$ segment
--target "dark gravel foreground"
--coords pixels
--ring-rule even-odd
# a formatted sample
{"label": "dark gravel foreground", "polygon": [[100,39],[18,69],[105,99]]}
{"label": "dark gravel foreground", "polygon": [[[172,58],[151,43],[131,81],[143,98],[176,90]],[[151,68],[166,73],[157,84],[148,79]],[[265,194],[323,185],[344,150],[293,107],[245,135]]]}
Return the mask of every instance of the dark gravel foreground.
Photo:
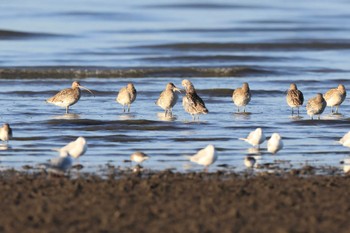
{"label": "dark gravel foreground", "polygon": [[14,171],[0,172],[0,197],[1,203],[0,232],[329,232],[350,232],[350,176],[325,176],[313,175],[306,177],[295,175],[265,175],[244,177],[244,175],[215,173],[211,174],[195,173],[185,174],[161,172],[144,176],[129,174],[104,179],[93,175],[82,175],[77,180],[64,177],[54,177],[44,174],[27,174]]}

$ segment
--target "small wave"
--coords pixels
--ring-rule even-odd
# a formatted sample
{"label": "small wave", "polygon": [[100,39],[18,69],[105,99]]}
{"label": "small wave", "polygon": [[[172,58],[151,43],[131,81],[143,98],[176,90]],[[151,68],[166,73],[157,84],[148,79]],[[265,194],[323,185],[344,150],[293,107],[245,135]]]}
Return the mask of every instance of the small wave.
{"label": "small wave", "polygon": [[291,39],[287,40],[280,40],[272,42],[260,43],[173,43],[165,44],[147,45],[137,46],[137,48],[151,49],[153,50],[157,49],[164,50],[174,50],[197,51],[259,51],[269,51],[273,50],[277,51],[296,50],[333,50],[350,49],[350,42],[347,40],[336,39],[332,40],[317,40],[307,39],[303,40],[295,39]]}
{"label": "small wave", "polygon": [[239,62],[246,61],[276,61],[287,60],[291,58],[283,57],[255,56],[240,56],[220,55],[216,55],[214,56],[172,56],[164,57],[166,56],[152,57],[145,57],[140,60],[142,60],[154,62],[180,62],[178,61],[185,62],[200,62],[207,61],[205,62],[236,61],[241,61]]}
{"label": "small wave", "polygon": [[0,40],[16,39],[20,39],[40,37],[53,37],[58,36],[58,35],[47,33],[28,32],[17,31],[7,30],[1,30],[0,28]]}
{"label": "small wave", "polygon": [[183,3],[173,4],[169,3],[171,4],[157,4],[142,6],[148,8],[153,8],[172,9],[193,9],[197,10],[200,9],[204,10],[213,9],[242,9],[244,8],[248,9],[257,8],[262,8],[262,7],[266,8],[266,6],[253,5],[233,4],[229,4],[209,3]]}
{"label": "small wave", "polygon": [[0,68],[0,79],[13,79],[14,77],[23,79],[27,78],[32,79],[46,79],[51,78],[55,79],[60,78],[77,78],[100,77],[106,78],[107,77],[123,77],[121,78],[130,77],[136,78],[153,77],[236,77],[262,75],[275,75],[279,73],[275,69],[271,69],[255,66],[237,66],[235,67],[161,67],[139,68],[123,68],[117,69],[102,67],[24,67],[4,68]]}

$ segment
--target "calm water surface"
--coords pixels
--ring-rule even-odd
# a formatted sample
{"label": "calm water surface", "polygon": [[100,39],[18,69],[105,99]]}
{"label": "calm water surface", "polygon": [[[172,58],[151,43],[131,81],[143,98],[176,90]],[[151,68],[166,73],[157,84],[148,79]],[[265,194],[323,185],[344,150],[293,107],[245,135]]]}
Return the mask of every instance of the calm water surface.
{"label": "calm water surface", "polygon": [[[203,169],[186,161],[183,155],[190,155],[210,143],[218,147],[219,159],[212,170],[223,169],[216,165],[225,164],[237,170],[243,170],[243,159],[251,146],[236,139],[245,136],[257,127],[262,127],[268,137],[275,132],[281,133],[285,146],[275,157],[266,152],[266,142],[262,146],[260,163],[287,161],[286,167],[299,167],[305,164],[320,166],[342,166],[338,163],[349,155],[349,150],[336,143],[349,129],[350,106],[347,98],[340,109],[341,115],[330,115],[330,109],[326,109],[320,121],[311,121],[306,115],[304,106],[301,110],[301,118],[293,118],[285,100],[285,93],[291,82],[296,82],[307,100],[319,92],[323,93],[341,83],[349,87],[350,42],[349,3],[341,0],[333,1],[294,2],[276,1],[157,1],[65,1],[53,4],[38,0],[22,2],[16,1],[0,2],[0,79],[1,121],[10,123],[14,131],[14,137],[8,150],[0,151],[0,168],[20,168],[24,165],[33,165],[44,162],[57,154],[50,149],[60,147],[79,136],[87,137],[89,150],[80,160],[86,171],[97,171],[108,162],[121,167],[130,166],[124,162],[133,151],[142,150],[152,157],[144,166],[153,169],[173,168],[179,171]],[[162,109],[153,104],[168,81],[180,87],[182,78],[190,79],[207,105],[210,113],[200,117],[200,122],[192,122],[191,116],[184,112],[180,101],[174,108],[175,118],[170,120],[162,117]],[[71,114],[65,115],[65,110],[45,103],[46,99],[76,80],[96,93],[96,98],[84,91],[80,101],[71,108]],[[253,95],[251,103],[247,108],[248,114],[235,114],[236,109],[231,100],[232,90],[244,82],[249,82]],[[118,90],[129,82],[134,82],[139,94],[129,114],[122,114],[122,108],[115,101]],[[87,70],[91,71],[86,75],[81,75]]]}

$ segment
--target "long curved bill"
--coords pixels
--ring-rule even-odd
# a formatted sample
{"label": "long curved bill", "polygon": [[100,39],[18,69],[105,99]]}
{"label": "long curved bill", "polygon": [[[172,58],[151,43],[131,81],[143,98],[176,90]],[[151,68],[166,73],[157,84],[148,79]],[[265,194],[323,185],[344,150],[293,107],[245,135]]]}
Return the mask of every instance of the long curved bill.
{"label": "long curved bill", "polygon": [[87,88],[83,86],[79,85],[79,88],[81,88],[88,91],[89,92],[95,97],[94,93],[90,90]]}
{"label": "long curved bill", "polygon": [[179,92],[182,93],[180,89],[176,87],[172,89],[174,89],[174,90]]}

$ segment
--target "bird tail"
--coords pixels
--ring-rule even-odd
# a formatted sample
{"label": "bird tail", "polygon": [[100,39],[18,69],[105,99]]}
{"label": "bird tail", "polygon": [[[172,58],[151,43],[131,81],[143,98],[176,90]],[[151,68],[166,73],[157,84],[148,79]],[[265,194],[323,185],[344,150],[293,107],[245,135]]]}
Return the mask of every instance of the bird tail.
{"label": "bird tail", "polygon": [[192,156],[186,155],[183,156],[183,157],[189,160],[191,160]]}
{"label": "bird tail", "polygon": [[247,141],[247,138],[237,138],[240,140]]}

